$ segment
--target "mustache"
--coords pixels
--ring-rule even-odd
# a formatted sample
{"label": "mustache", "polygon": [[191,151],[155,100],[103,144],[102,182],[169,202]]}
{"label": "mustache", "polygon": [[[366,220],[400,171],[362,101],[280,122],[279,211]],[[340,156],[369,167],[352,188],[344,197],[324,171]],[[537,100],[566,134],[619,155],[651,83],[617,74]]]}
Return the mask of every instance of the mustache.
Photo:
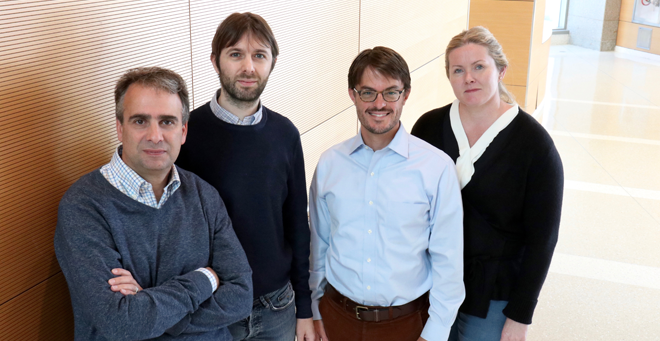
{"label": "mustache", "polygon": [[384,109],[378,109],[374,107],[372,107],[365,110],[365,112],[369,113],[381,111],[380,112],[394,113],[392,109],[388,109],[382,108]]}

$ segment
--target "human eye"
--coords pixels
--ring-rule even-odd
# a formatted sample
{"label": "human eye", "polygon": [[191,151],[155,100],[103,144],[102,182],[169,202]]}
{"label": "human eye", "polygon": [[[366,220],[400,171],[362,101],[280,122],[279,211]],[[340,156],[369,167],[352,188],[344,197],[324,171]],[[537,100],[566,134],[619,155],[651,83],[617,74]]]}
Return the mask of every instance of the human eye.
{"label": "human eye", "polygon": [[361,93],[361,95],[367,97],[372,96],[374,95],[374,91],[370,90],[363,90],[359,93]]}
{"label": "human eye", "polygon": [[236,52],[232,52],[234,53],[230,53],[230,57],[235,58],[236,58],[240,57],[240,53]]}
{"label": "human eye", "polygon": [[395,90],[387,90],[389,91],[385,91],[385,95],[388,96],[394,96],[398,95],[399,92]]}
{"label": "human eye", "polygon": [[145,120],[138,118],[133,120],[133,123],[137,125],[143,125],[145,122]]}
{"label": "human eye", "polygon": [[170,120],[164,120],[160,123],[166,126],[174,125],[174,121]]}
{"label": "human eye", "polygon": [[484,69],[484,66],[481,64],[477,64],[475,67],[476,70],[480,70]]}
{"label": "human eye", "polygon": [[267,57],[264,54],[260,53],[259,53],[255,55],[256,58],[260,59],[264,59]]}
{"label": "human eye", "polygon": [[463,70],[459,68],[455,68],[453,72],[455,74],[463,73],[462,72]]}

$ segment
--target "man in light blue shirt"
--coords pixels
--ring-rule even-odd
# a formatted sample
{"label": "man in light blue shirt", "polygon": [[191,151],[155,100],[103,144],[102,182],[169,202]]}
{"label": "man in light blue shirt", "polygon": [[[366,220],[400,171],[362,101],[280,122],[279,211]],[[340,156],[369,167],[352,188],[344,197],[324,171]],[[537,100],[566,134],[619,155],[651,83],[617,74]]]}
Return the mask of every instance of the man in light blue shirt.
{"label": "man in light blue shirt", "polygon": [[416,137],[409,135],[399,121],[403,107],[410,94],[410,74],[406,63],[398,53],[386,47],[377,47],[362,52],[353,62],[349,71],[349,94],[355,105],[361,126],[356,136],[329,149],[321,156],[310,188],[311,258],[310,284],[312,291],[314,322],[317,333],[322,340],[339,341],[362,340],[447,340],[448,334],[465,294],[463,283],[463,218],[459,184],[453,162],[446,154]]}

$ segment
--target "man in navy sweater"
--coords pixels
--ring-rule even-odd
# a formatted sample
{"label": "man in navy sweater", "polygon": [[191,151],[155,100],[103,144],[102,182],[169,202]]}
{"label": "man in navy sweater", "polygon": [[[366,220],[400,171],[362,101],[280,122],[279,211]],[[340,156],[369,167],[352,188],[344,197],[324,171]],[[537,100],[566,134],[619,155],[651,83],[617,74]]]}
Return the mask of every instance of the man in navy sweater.
{"label": "man in navy sweater", "polygon": [[54,241],[56,255],[69,287],[74,314],[75,340],[232,340],[227,326],[249,314],[252,298],[251,272],[245,255],[233,230],[223,202],[214,188],[192,173],[177,168],[173,164],[186,137],[189,108],[185,82],[177,73],[161,68],[139,68],[128,71],[118,82],[115,92],[118,139],[122,142],[114,154],[110,163],[80,178],[66,193],[60,203]]}
{"label": "man in navy sweater", "polygon": [[311,306],[311,292],[308,285],[310,236],[306,208],[307,203],[303,156],[299,132],[291,121],[261,105],[259,98],[275,64],[278,53],[277,43],[270,28],[264,19],[252,13],[233,13],[218,26],[212,45],[211,61],[220,78],[221,88],[212,96],[211,101],[191,112],[188,141],[182,148],[177,165],[198,175],[216,188],[224,200],[235,231],[246,253],[253,272],[254,298],[252,313],[249,317],[229,327],[235,340],[281,340],[292,341],[296,335],[299,341],[313,340],[314,334]]}

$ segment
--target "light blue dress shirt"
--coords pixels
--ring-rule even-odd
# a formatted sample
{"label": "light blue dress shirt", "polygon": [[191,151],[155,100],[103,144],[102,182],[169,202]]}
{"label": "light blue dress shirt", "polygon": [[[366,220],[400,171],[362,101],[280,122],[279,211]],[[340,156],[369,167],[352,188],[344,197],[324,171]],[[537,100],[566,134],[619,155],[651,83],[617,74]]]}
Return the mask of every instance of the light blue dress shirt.
{"label": "light blue dress shirt", "polygon": [[322,154],[314,175],[310,189],[311,249],[311,268],[310,281],[314,319],[321,319],[318,306],[327,282],[341,293],[360,304],[378,306],[402,305],[412,301],[430,290],[430,316],[421,336],[428,340],[447,340],[452,325],[465,295],[463,280],[463,213],[461,196],[454,163],[446,154],[418,138],[408,134],[401,125],[391,143],[382,150],[374,151],[365,145],[360,134],[331,148]]}

